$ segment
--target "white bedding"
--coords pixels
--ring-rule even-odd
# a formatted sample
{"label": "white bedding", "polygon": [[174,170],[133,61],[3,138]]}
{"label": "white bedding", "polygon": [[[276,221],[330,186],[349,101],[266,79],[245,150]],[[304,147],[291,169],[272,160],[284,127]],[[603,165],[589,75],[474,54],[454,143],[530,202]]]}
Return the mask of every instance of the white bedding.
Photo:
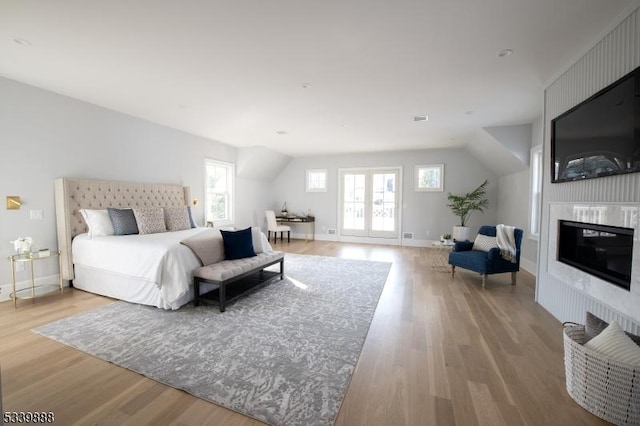
{"label": "white bedding", "polygon": [[[167,309],[176,309],[192,299],[192,270],[202,265],[194,253],[179,241],[204,232],[219,232],[208,228],[196,228],[187,230],[142,235],[104,236],[89,238],[86,233],[74,237],[72,244],[73,261],[77,276],[74,281],[74,286],[81,289],[132,302],[152,305]],[[260,248],[254,243],[255,252],[273,251],[265,236],[261,234]]]}

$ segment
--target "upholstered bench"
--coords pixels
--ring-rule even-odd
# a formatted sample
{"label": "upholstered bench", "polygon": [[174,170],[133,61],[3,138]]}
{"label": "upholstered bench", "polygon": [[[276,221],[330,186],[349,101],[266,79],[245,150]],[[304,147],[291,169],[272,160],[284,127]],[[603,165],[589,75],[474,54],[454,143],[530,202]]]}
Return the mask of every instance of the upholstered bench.
{"label": "upholstered bench", "polygon": [[[198,268],[193,271],[194,283],[194,305],[197,306],[201,303],[218,303],[220,312],[224,312],[227,303],[232,301],[248,292],[267,284],[276,273],[271,273],[266,278],[264,268],[280,262],[280,279],[284,278],[284,252],[260,252],[255,256],[230,260],[224,260]],[[217,284],[218,288],[200,296],[200,283]],[[247,282],[244,278],[248,278],[253,274],[258,275],[257,280]],[[210,295],[215,297],[206,297]]]}

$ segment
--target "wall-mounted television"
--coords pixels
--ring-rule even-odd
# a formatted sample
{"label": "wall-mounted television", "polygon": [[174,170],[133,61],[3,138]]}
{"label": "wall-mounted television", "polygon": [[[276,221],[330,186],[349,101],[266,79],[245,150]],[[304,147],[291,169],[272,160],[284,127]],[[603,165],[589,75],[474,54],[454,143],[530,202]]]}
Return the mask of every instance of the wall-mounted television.
{"label": "wall-mounted television", "polygon": [[639,67],[589,98],[551,121],[551,183],[580,180],[636,172],[640,172],[640,67]]}

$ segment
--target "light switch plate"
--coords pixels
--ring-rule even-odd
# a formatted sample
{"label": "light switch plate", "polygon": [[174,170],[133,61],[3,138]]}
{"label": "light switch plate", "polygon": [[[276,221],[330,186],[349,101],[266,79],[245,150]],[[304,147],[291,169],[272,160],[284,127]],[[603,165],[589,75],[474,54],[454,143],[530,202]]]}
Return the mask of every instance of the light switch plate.
{"label": "light switch plate", "polygon": [[30,210],[30,219],[33,220],[42,220],[43,218],[43,210]]}

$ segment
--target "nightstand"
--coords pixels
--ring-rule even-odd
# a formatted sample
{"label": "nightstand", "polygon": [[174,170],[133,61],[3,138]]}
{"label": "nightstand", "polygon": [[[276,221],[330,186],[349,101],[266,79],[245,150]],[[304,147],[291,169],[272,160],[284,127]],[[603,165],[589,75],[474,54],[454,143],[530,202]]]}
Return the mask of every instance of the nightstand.
{"label": "nightstand", "polygon": [[[51,294],[59,290],[61,295],[63,294],[63,285],[62,274],[58,284],[47,284],[35,285],[35,281],[34,262],[51,259],[57,257],[60,270],[62,272],[62,263],[59,251],[50,251],[48,255],[43,255],[37,252],[31,253],[16,254],[9,257],[13,292],[11,296],[14,302],[14,309],[17,308],[17,299],[32,299]],[[18,263],[24,263],[28,264],[31,286],[20,290],[16,290],[16,267]]]}

